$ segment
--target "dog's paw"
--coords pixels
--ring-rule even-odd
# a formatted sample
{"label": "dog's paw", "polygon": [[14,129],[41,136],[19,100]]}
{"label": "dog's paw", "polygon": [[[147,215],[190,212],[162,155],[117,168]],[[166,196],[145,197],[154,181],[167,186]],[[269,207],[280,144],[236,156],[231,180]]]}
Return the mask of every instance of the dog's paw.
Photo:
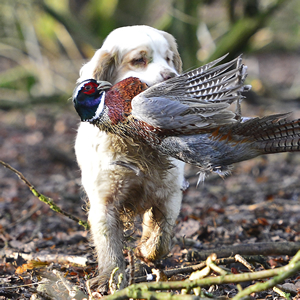
{"label": "dog's paw", "polygon": [[96,291],[104,295],[115,292],[117,290],[124,289],[127,285],[127,277],[125,271],[126,270],[120,270],[117,268],[113,269],[115,270],[102,272],[97,276],[88,280],[86,283],[87,288],[90,294],[91,291]]}
{"label": "dog's paw", "polygon": [[146,241],[142,241],[137,247],[135,251],[135,256],[148,264],[152,262],[154,262],[164,257],[169,253],[170,249],[170,243],[165,241],[163,241],[161,237],[155,238],[151,237]]}

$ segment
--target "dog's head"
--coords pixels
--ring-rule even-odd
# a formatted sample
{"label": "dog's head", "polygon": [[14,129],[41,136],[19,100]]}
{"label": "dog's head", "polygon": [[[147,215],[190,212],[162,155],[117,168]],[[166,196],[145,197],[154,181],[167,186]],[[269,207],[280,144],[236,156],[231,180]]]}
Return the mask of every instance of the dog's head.
{"label": "dog's head", "polygon": [[182,71],[182,63],[177,49],[177,45],[173,36],[163,31],[158,30],[148,26],[132,26],[119,28],[110,33],[99,50],[97,50],[91,61],[84,65],[80,72],[80,81],[91,78],[108,81],[114,84],[119,81],[130,76],[137,77],[144,82],[150,85],[160,82],[175,76]]}

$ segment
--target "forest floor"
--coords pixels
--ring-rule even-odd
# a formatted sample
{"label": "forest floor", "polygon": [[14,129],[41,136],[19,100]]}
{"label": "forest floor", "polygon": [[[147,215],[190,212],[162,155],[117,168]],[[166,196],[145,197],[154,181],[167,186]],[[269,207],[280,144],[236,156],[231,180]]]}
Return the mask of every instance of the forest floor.
{"label": "forest floor", "polygon": [[[186,166],[186,176],[191,186],[184,194],[182,207],[175,229],[174,247],[170,256],[161,264],[167,268],[181,267],[196,259],[198,254],[194,251],[215,250],[241,244],[247,244],[249,249],[254,243],[271,242],[300,242],[300,153],[287,153],[259,157],[252,160],[236,164],[231,175],[224,179],[213,174],[197,187],[197,168]],[[30,299],[37,292],[35,283],[47,273],[46,269],[53,268],[63,272],[68,279],[86,292],[84,283],[87,277],[94,277],[96,270],[96,262],[89,239],[89,233],[73,221],[53,211],[32,194],[25,184],[12,172],[0,165],[0,245],[1,249],[0,274],[0,299]],[[78,125],[78,117],[72,107],[71,103],[66,101],[66,105],[37,105],[24,109],[0,110],[0,160],[10,164],[19,171],[43,194],[53,199],[56,204],[69,213],[82,219],[87,220],[87,204],[80,185],[80,172],[76,162],[73,146]],[[288,111],[293,111],[292,118],[300,118],[300,102],[295,100],[287,101],[261,100],[243,102],[243,116],[249,116]],[[209,289],[217,295],[231,297],[237,293],[236,285],[228,284]],[[266,261],[272,266],[281,266],[289,262],[289,255],[266,255]],[[255,298],[275,299],[279,297],[274,291],[251,295]],[[299,276],[286,281],[295,292],[300,288]],[[68,256],[83,258],[85,266],[68,262]],[[28,259],[35,259],[35,266],[25,265]],[[43,291],[39,291],[39,299],[47,298]],[[139,225],[134,235],[139,236]],[[33,258],[21,254],[36,255]],[[61,294],[58,299],[65,299]],[[48,261],[43,265],[42,260]],[[186,278],[186,274],[181,277]]]}

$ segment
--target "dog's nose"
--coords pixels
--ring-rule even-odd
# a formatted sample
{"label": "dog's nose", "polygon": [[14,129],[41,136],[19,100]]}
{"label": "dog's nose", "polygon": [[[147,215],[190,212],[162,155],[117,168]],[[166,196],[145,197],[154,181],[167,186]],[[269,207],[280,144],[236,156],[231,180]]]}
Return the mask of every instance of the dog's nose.
{"label": "dog's nose", "polygon": [[161,75],[163,79],[163,80],[167,80],[176,76],[176,73],[175,72],[167,71],[163,71],[162,70]]}

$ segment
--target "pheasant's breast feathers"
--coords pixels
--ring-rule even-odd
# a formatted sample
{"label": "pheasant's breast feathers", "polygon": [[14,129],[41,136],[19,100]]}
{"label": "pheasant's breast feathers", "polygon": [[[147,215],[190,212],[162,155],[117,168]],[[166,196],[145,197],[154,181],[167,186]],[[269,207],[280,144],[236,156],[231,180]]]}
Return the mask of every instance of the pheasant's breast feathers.
{"label": "pheasant's breast feathers", "polygon": [[134,97],[148,88],[146,84],[141,82],[138,78],[133,77],[129,77],[119,82],[112,87],[107,93],[105,101],[106,106],[109,108],[108,115],[112,123],[112,125],[116,125],[120,122],[124,122],[131,113],[132,110],[131,101]]}
{"label": "pheasant's breast feathers", "polygon": [[142,92],[148,88],[147,84],[144,83],[140,81],[141,80],[135,77],[130,77],[121,81],[114,85],[113,89],[115,89],[119,90],[120,94],[123,99],[133,99],[134,97]]}

